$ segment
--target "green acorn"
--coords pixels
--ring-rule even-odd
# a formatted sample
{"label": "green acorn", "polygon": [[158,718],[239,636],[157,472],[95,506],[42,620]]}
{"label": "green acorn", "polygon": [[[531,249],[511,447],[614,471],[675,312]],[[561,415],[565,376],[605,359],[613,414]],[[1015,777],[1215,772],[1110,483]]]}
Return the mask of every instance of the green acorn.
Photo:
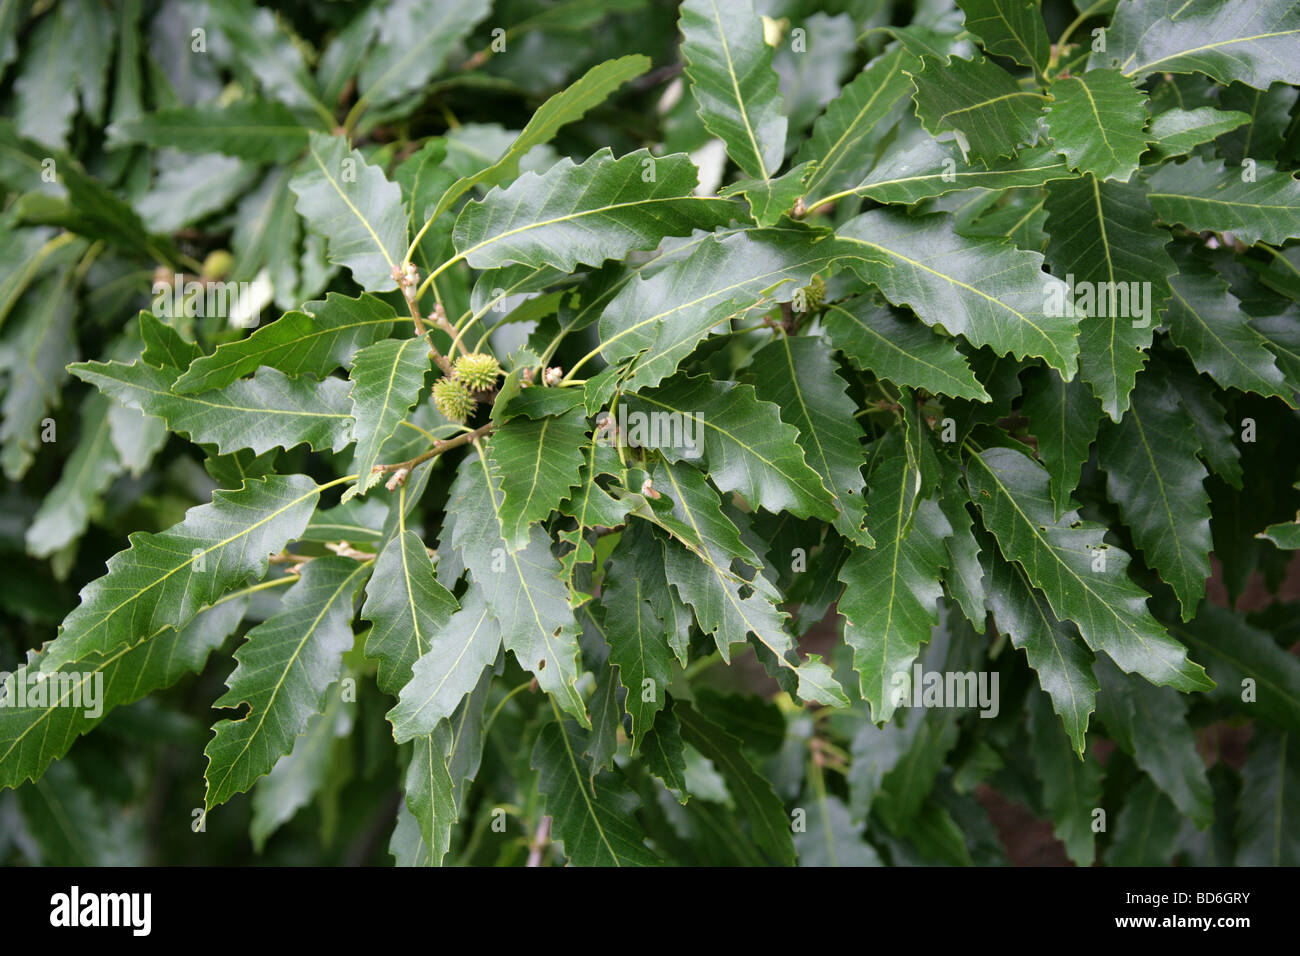
{"label": "green acorn", "polygon": [[482,391],[493,387],[501,373],[501,369],[497,361],[493,356],[483,353],[476,353],[460,356],[455,360],[454,369],[456,377],[471,391]]}
{"label": "green acorn", "polygon": [[457,378],[442,377],[435,382],[432,393],[435,405],[441,414],[450,421],[463,423],[474,410],[476,403],[469,390],[463,382]]}

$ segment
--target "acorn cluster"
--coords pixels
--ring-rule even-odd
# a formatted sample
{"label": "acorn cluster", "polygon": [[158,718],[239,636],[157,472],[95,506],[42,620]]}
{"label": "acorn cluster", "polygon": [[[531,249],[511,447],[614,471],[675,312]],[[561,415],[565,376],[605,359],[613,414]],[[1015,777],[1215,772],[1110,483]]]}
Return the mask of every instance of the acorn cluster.
{"label": "acorn cluster", "polygon": [[434,383],[432,394],[435,406],[444,417],[451,421],[462,423],[472,414],[476,406],[475,392],[485,391],[493,387],[502,372],[499,364],[495,358],[485,353],[474,353],[460,356],[455,360],[452,375],[443,377]]}

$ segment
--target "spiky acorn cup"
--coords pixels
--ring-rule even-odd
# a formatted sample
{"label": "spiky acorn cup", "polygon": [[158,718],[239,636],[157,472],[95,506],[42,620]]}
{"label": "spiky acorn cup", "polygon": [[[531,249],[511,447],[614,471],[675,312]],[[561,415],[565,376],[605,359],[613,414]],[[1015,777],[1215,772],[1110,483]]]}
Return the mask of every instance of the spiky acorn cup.
{"label": "spiky acorn cup", "polygon": [[434,382],[432,395],[435,405],[440,413],[450,421],[463,423],[474,410],[477,403],[464,383],[459,378],[443,377]]}
{"label": "spiky acorn cup", "polygon": [[497,361],[493,356],[483,353],[474,353],[467,355],[462,355],[455,360],[454,369],[456,377],[472,392],[484,391],[493,387],[501,373],[501,369]]}

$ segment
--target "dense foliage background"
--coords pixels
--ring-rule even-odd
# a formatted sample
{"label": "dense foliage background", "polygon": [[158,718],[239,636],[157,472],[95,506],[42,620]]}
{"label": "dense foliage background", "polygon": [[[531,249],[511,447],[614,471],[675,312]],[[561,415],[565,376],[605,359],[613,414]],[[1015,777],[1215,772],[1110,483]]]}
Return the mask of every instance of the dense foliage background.
{"label": "dense foliage background", "polygon": [[[3,378],[0,668],[48,688],[103,678],[103,715],[45,701],[0,707],[0,860],[10,863],[896,864],[1295,864],[1300,862],[1300,662],[1296,662],[1300,355],[1300,8],[1288,1],[760,0],[389,0],[255,5],[249,0],[0,2],[0,374]],[[915,668],[994,688],[993,700],[900,700]],[[656,413],[680,414],[669,434],[634,431]]]}

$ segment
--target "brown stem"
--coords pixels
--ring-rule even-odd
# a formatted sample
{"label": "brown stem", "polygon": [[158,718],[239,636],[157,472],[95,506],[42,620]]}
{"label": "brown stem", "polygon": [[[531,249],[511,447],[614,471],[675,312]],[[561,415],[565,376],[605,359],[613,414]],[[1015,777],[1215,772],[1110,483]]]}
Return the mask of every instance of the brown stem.
{"label": "brown stem", "polygon": [[417,335],[422,336],[426,335],[426,330],[418,303],[412,291],[407,285],[403,284],[401,287],[414,323]]}
{"label": "brown stem", "polygon": [[435,325],[449,335],[457,349],[464,355],[470,354],[458,336],[455,328],[448,320],[445,309],[441,303],[436,303],[431,318]]}
{"label": "brown stem", "polygon": [[376,465],[373,470],[384,473],[404,470],[408,473],[420,464],[454,448],[468,444],[478,438],[486,435],[495,427],[495,423],[490,422],[474,430],[462,433],[454,438],[443,440],[436,440],[433,446],[424,452],[407,461],[399,463]]}

